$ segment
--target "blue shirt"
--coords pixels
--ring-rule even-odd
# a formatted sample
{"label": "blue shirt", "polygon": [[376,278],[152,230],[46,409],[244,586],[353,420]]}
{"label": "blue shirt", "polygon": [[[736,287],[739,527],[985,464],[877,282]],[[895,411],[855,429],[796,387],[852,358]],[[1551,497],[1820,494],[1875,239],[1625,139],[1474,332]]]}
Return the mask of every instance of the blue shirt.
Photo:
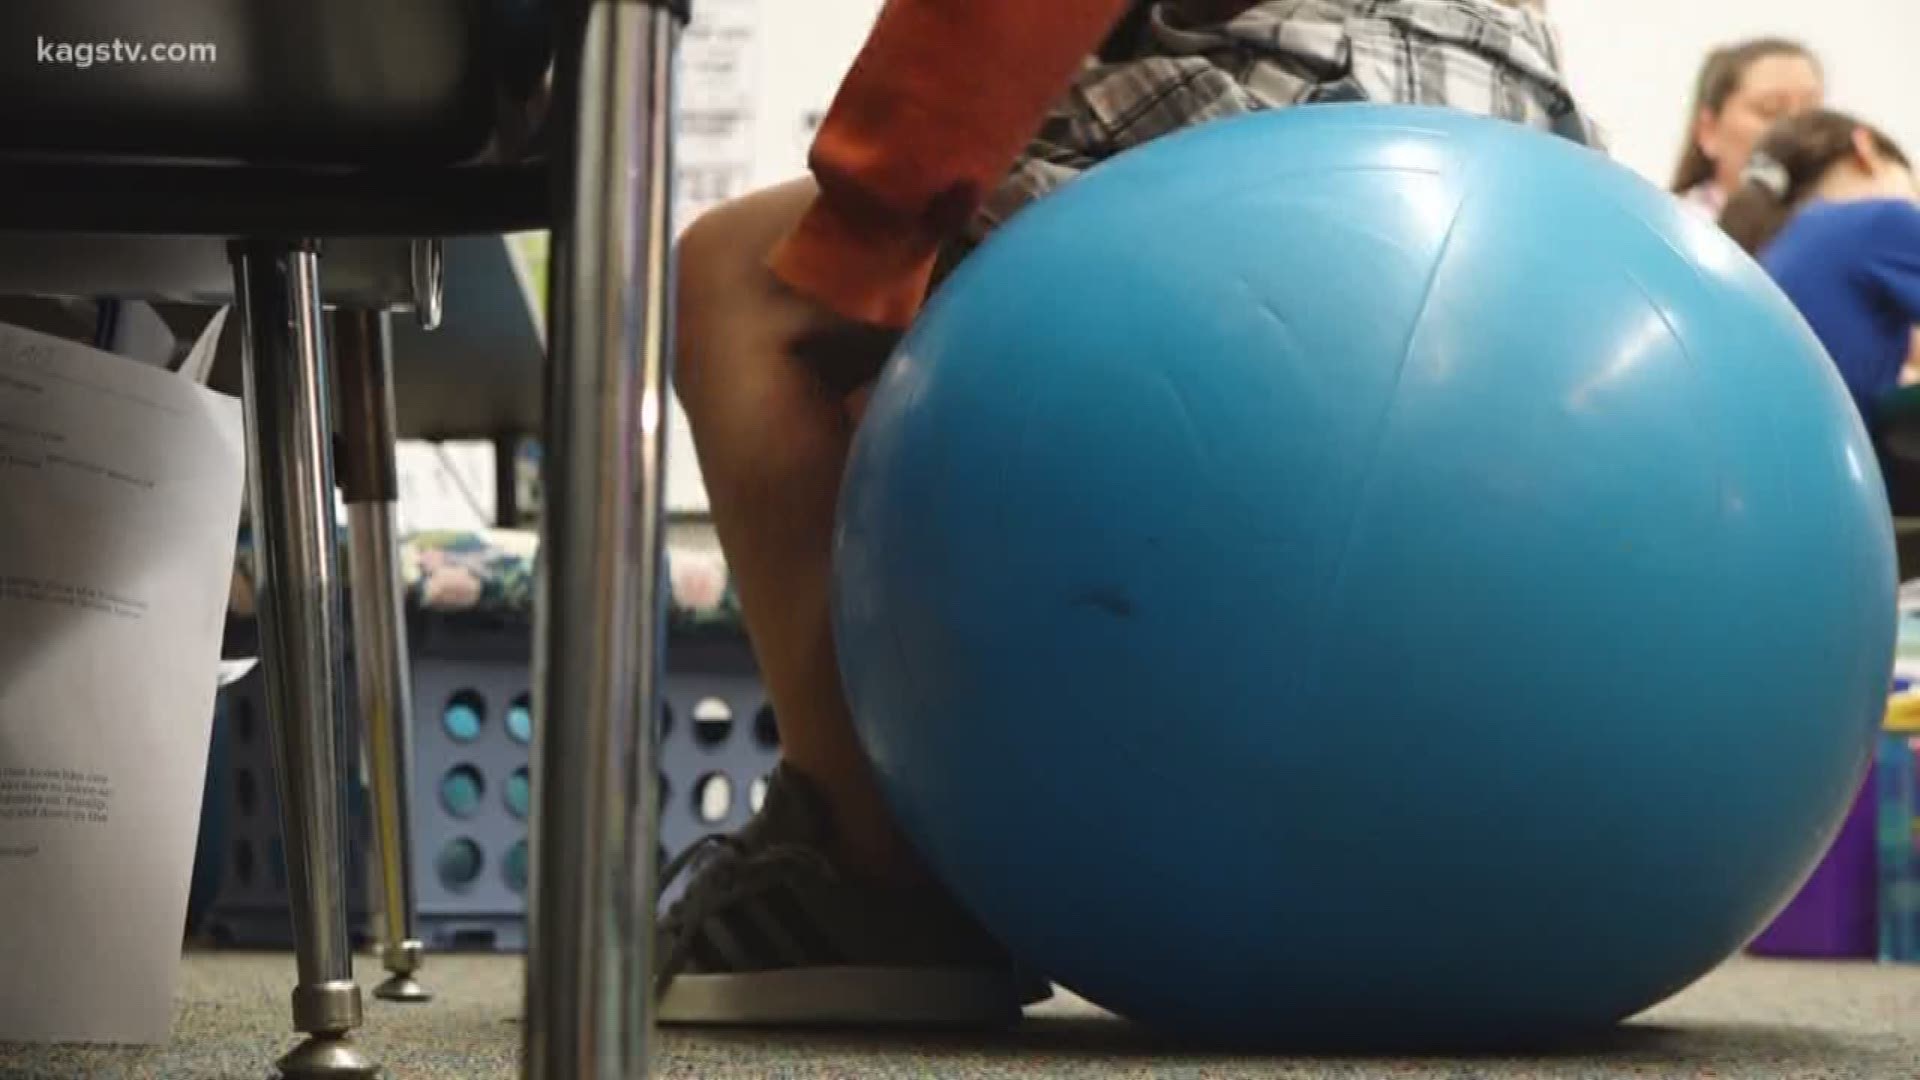
{"label": "blue shirt", "polygon": [[1762,253],[1760,262],[1799,309],[1831,355],[1863,416],[1871,417],[1874,402],[1897,387],[1920,317],[1920,205],[1890,199],[1815,203],[1799,211]]}

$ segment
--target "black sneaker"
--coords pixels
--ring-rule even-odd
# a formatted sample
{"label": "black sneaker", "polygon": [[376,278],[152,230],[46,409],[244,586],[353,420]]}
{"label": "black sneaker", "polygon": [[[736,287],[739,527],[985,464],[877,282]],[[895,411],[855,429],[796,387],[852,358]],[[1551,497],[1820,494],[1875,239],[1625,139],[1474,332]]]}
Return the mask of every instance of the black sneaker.
{"label": "black sneaker", "polygon": [[825,851],[829,825],[824,803],[804,778],[782,766],[771,776],[761,811],[736,836],[708,838],[674,859],[663,874],[663,888],[689,867],[694,873],[683,896],[661,918],[656,929],[658,1018],[662,1024],[799,1026],[808,1025],[963,1027],[1006,1026],[1019,1020],[1023,1006],[1050,997],[1050,986],[1020,974],[1006,952],[944,892],[936,889],[884,890],[850,880],[839,872]]}

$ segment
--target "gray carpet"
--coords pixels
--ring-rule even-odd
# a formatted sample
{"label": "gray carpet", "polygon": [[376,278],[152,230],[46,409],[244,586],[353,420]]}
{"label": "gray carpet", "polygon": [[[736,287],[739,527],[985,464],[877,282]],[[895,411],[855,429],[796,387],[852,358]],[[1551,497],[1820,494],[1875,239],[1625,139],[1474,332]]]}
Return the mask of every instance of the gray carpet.
{"label": "gray carpet", "polygon": [[[1021,1030],[990,1039],[906,1038],[841,1034],[751,1033],[667,1034],[660,1040],[658,1075],[693,1080],[854,1077],[971,1080],[990,1077],[1187,1078],[1271,1077],[1304,1080],[1675,1077],[1739,1080],[1920,1077],[1920,968],[1740,961],[1731,964],[1673,1001],[1596,1045],[1534,1058],[1272,1058],[1169,1051],[1081,1002],[1060,999],[1036,1011]],[[290,957],[234,954],[189,955],[180,986],[174,1039],[168,1047],[148,1050],[0,1046],[0,1078],[7,1080],[261,1080],[272,1058],[289,1047],[286,1004],[292,969]],[[400,1080],[501,1080],[513,1076],[521,1036],[517,1021],[522,965],[516,957],[434,956],[425,975],[441,997],[429,1006],[401,1006],[372,1002],[362,1044]],[[373,986],[377,970],[362,961],[362,985]]]}

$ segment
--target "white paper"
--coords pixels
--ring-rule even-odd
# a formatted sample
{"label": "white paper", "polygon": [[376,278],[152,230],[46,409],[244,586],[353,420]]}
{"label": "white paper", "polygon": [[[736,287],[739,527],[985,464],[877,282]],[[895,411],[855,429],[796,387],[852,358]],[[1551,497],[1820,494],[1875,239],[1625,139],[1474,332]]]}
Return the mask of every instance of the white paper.
{"label": "white paper", "polygon": [[497,520],[495,479],[496,453],[492,442],[421,442],[408,440],[398,444],[396,451],[397,492],[395,525],[402,537],[430,530],[482,530],[493,527]]}
{"label": "white paper", "polygon": [[252,672],[258,663],[257,658],[244,658],[235,660],[221,660],[219,667],[218,688],[223,689],[239,682]]}
{"label": "white paper", "polygon": [[156,1043],[167,1039],[180,956],[244,477],[243,426],[240,403],[164,370],[17,328],[0,327],[0,1041]]}

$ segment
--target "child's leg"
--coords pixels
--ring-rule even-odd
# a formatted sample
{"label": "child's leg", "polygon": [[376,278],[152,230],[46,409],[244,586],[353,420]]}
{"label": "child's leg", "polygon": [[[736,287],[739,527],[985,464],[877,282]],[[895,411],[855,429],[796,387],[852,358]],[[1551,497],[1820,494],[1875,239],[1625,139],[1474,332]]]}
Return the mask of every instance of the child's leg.
{"label": "child's leg", "polygon": [[830,551],[836,501],[853,430],[844,393],[826,388],[801,342],[831,323],[814,308],[790,294],[764,267],[766,257],[807,206],[815,189],[809,180],[763,191],[710,213],[687,231],[679,248],[677,392],[690,421],[717,529],[778,720],[785,764],[811,781],[828,803],[842,867],[883,879],[899,879],[911,865],[908,849],[895,833],[853,731],[839,678],[830,626]]}
{"label": "child's leg", "polygon": [[839,680],[830,624],[830,558],[836,499],[862,394],[855,389],[883,362],[892,337],[845,326],[787,291],[764,268],[766,256],[801,214],[814,192],[809,181],[760,192],[707,215],[683,236],[678,254],[676,387],[689,417],[716,524],[780,726],[783,760],[752,823],[734,837],[700,848],[681,898],[659,924],[656,961],[664,1023],[1005,1023],[1046,989],[1018,977],[1005,953],[917,867],[885,807],[855,736]]}

